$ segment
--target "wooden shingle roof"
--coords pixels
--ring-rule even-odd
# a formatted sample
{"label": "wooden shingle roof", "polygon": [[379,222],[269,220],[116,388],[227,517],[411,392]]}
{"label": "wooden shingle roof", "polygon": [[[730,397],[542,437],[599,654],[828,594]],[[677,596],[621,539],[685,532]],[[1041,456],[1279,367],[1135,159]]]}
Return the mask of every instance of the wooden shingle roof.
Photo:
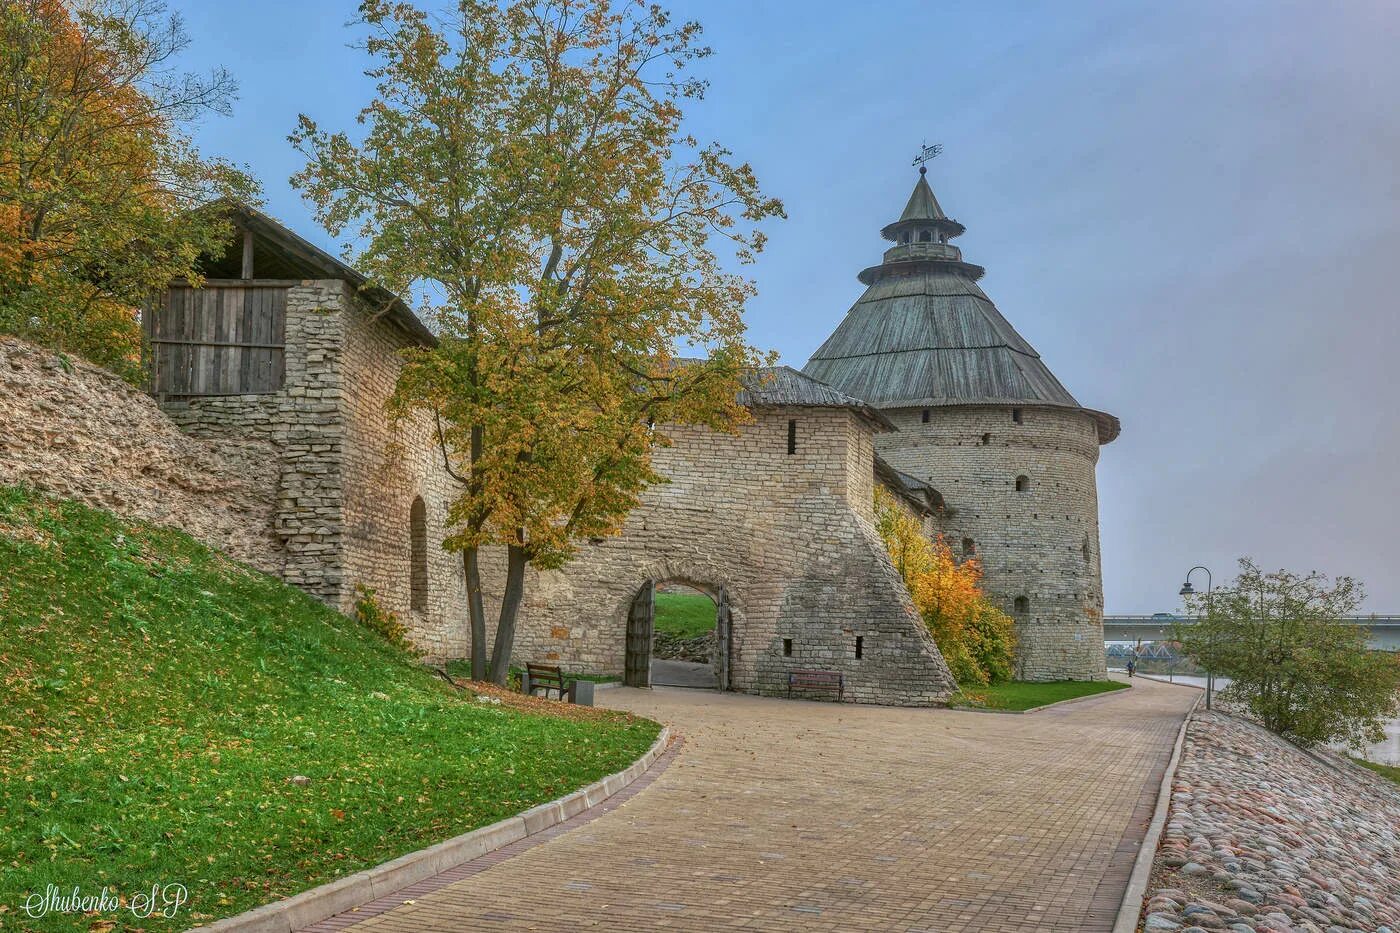
{"label": "wooden shingle roof", "polygon": [[[959,249],[946,243],[914,243],[889,249],[882,264],[863,271],[861,278],[869,285],[828,340],[817,349],[802,372],[880,409],[986,404],[1077,409],[1094,417],[1100,444],[1112,441],[1119,433],[1118,418],[1082,406],[1050,371],[1033,347],[1016,332],[976,282],[980,268],[962,261]],[[952,233],[935,200],[932,208],[920,199],[921,190],[928,187],[922,175],[905,213],[935,213],[927,218],[903,218],[890,227],[904,228],[920,224]]]}
{"label": "wooden shingle roof", "polygon": [[882,484],[893,493],[900,496],[920,514],[931,514],[944,511],[946,506],[943,496],[930,484],[912,475],[896,469],[877,454],[874,459],[874,473],[876,480]]}
{"label": "wooden shingle roof", "polygon": [[894,426],[885,415],[864,401],[838,390],[788,366],[761,367],[744,375],[742,388],[738,396],[739,403],[748,407],[786,407],[841,408],[851,409],[881,431],[895,430]]}
{"label": "wooden shingle roof", "polygon": [[[338,279],[346,281],[374,304],[384,309],[385,316],[423,345],[434,346],[438,339],[405,302],[385,289],[368,285],[366,277],[357,270],[303,238],[267,214],[248,205],[223,202],[217,207],[226,212],[236,226],[253,234],[256,277],[260,279]],[[239,278],[239,246],[231,243],[224,255],[205,258],[203,272],[209,278]]]}

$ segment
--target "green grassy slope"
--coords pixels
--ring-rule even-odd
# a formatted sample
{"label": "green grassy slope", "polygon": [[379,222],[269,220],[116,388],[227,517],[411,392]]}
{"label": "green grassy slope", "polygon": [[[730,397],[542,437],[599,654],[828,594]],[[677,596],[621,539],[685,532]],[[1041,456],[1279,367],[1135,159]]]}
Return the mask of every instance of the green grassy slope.
{"label": "green grassy slope", "polygon": [[0,866],[0,928],[71,929],[81,918],[53,915],[36,923],[22,914],[23,899],[48,884],[128,895],[156,884],[182,883],[191,897],[174,919],[136,920],[124,910],[106,915],[122,928],[176,929],[255,906],[519,812],[626,766],[655,740],[657,724],[619,714],[570,708],[568,718],[483,703],[452,690],[374,634],[278,581],[242,567],[173,530],[131,524],[74,504],[0,486]]}
{"label": "green grassy slope", "polygon": [[963,686],[961,695],[953,702],[994,709],[1024,710],[1070,699],[1127,688],[1129,685],[1115,681],[1071,681],[1037,682],[1012,681],[986,686]]}
{"label": "green grassy slope", "polygon": [[698,593],[658,593],[654,596],[654,630],[686,638],[697,637],[713,630],[716,623],[716,605],[709,597]]}
{"label": "green grassy slope", "polygon": [[1351,756],[1353,761],[1400,785],[1400,767],[1373,762],[1355,756]]}

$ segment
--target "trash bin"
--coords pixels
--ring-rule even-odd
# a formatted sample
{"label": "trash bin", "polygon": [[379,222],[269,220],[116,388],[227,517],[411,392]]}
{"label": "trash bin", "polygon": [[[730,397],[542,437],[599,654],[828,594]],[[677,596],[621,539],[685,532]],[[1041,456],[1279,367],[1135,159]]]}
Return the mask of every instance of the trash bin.
{"label": "trash bin", "polygon": [[573,687],[573,702],[580,705],[594,706],[594,691],[595,685],[593,681],[579,679],[575,681]]}

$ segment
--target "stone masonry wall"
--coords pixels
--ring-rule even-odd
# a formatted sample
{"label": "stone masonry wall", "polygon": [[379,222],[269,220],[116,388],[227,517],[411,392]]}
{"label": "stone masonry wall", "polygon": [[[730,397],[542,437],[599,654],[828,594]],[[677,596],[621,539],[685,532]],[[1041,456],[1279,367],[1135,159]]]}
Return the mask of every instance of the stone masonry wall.
{"label": "stone masonry wall", "polygon": [[[785,694],[788,671],[801,668],[839,670],[845,675],[847,701],[918,705],[941,702],[953,689],[952,677],[914,609],[873,525],[872,470],[870,427],[846,409],[767,409],[755,411],[756,420],[733,436],[685,426],[661,428],[675,443],[656,452],[656,466],[671,482],[649,489],[620,534],[586,546],[564,570],[529,574],[515,654],[518,660],[556,661],[570,668],[619,674],[623,669],[628,608],[646,580],[686,582],[714,594],[723,586],[734,609],[730,686],[743,692]],[[787,420],[797,420],[797,453],[787,454]],[[499,564],[491,564],[488,579],[499,586]]]}
{"label": "stone masonry wall", "polygon": [[[205,438],[253,437],[265,440],[273,453],[257,465],[264,481],[276,489],[276,532],[286,551],[279,570],[283,578],[345,612],[352,610],[357,584],[372,588],[381,605],[401,617],[425,652],[444,654],[465,623],[459,615],[465,606],[460,561],[440,548],[451,481],[441,466],[428,419],[422,416],[394,426],[384,408],[402,365],[397,354],[411,339],[389,320],[372,315],[343,280],[306,281],[288,290],[284,386],[276,393],[200,398],[165,403],[166,413],[188,433]],[[421,612],[410,608],[410,509],[415,496],[422,496],[428,510],[429,607]]]}
{"label": "stone masonry wall", "polygon": [[[585,545],[576,559],[560,572],[530,572],[517,638],[516,660],[557,660],[571,667],[609,673],[623,670],[627,611],[645,580],[682,580],[730,594],[734,621],[730,684],[739,691],[785,693],[787,672],[798,667],[841,670],[850,701],[925,704],[943,701],[954,687],[946,666],[914,610],[872,524],[873,427],[848,410],[760,409],[755,422],[731,436],[696,428],[668,428],[675,446],[657,449],[657,468],[673,481],[649,490],[620,536]],[[286,383],[278,393],[172,402],[165,407],[187,432],[205,437],[257,437],[277,452],[264,460],[264,480],[277,490],[276,529],[284,546],[283,577],[348,612],[359,584],[371,588],[382,606],[398,615],[422,650],[437,657],[464,657],[471,651],[460,557],[442,550],[445,515],[457,484],[444,468],[431,421],[426,415],[394,422],[385,410],[411,339],[388,320],[373,316],[340,281],[317,281],[288,290]],[[420,496],[427,514],[428,588],[425,608],[412,608],[410,510]],[[501,554],[483,554],[489,631],[493,633],[503,573]],[[797,420],[797,453],[787,454],[788,419]]]}
{"label": "stone masonry wall", "polygon": [[284,552],[272,526],[276,492],[274,477],[258,467],[276,454],[269,442],[257,439],[201,440],[185,436],[161,411],[149,396],[102,368],[8,337],[0,337],[0,485],[25,485],[128,517],[180,528],[205,544],[271,573],[280,573]]}
{"label": "stone masonry wall", "polygon": [[[431,417],[424,413],[393,423],[385,409],[403,365],[399,352],[413,343],[411,338],[397,327],[362,308],[347,319],[343,359],[348,384],[344,407],[346,425],[343,492],[345,532],[344,564],[347,583],[341,608],[348,611],[356,584],[374,588],[377,600],[407,625],[418,648],[437,657],[466,655],[467,614],[464,577],[460,556],[442,549],[445,517],[457,483],[445,470]],[[420,611],[411,607],[410,588],[411,557],[410,512],[415,497],[422,497],[426,509],[428,582],[426,607]]]}
{"label": "stone masonry wall", "polygon": [[284,387],[274,393],[196,398],[166,402],[163,407],[168,416],[190,435],[206,438],[256,438],[268,442],[276,452],[257,465],[264,481],[277,489],[275,527],[285,553],[280,572],[283,579],[338,607],[344,603],[342,486],[344,419],[342,408],[344,377],[340,350],[344,340],[346,310],[352,298],[345,283],[339,280],[306,281],[287,290]]}
{"label": "stone masonry wall", "polygon": [[[342,281],[306,281],[288,290],[285,383],[276,393],[166,401],[164,406],[105,371],[7,339],[0,341],[0,483],[26,483],[132,516],[170,523],[347,611],[359,583],[374,589],[381,605],[399,615],[425,653],[464,657],[470,650],[460,558],[441,549],[447,505],[455,491],[427,416],[392,422],[385,409],[409,338],[388,321],[371,316]],[[785,694],[787,672],[797,668],[840,670],[846,675],[846,700],[916,705],[942,702],[954,688],[947,668],[918,616],[873,527],[871,425],[846,409],[767,408],[734,436],[686,426],[661,428],[675,443],[656,451],[656,468],[672,481],[649,489],[619,536],[584,545],[577,559],[559,572],[530,572],[515,658],[560,661],[570,667],[617,673],[623,669],[628,608],[646,580],[690,582],[712,593],[724,587],[734,609],[730,684],[738,691]],[[429,575],[426,608],[410,607],[410,508],[418,496],[426,504]],[[493,553],[484,560],[490,624],[499,605],[500,559]],[[787,453],[788,420],[797,421],[797,451]]]}
{"label": "stone masonry wall", "polygon": [[[1099,451],[1093,419],[1085,413],[1053,408],[1022,407],[1022,423],[1015,423],[1010,406],[931,407],[929,423],[922,422],[922,408],[886,411],[900,431],[879,436],[875,442],[882,457],[897,468],[928,481],[943,494],[949,509],[940,524],[955,553],[962,553],[962,538],[971,538],[983,563],[985,588],[997,605],[1018,621],[1018,676],[1028,680],[1103,679],[1106,675],[1102,644],[1102,594],[1095,467]],[[1021,474],[1029,478],[1029,489],[1018,493],[1014,483]],[[1028,600],[1028,611],[1016,611],[1017,597]]]}

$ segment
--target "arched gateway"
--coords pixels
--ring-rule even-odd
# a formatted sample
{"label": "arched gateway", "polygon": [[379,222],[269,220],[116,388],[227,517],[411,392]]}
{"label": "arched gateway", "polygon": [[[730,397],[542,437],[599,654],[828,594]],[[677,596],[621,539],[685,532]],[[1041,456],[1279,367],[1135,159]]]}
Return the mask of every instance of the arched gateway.
{"label": "arched gateway", "polygon": [[[662,655],[657,649],[658,641],[673,633],[658,630],[658,594],[660,585],[669,582],[648,579],[639,589],[628,610],[624,667],[624,684],[636,687],[671,686],[709,687],[722,691],[730,690],[731,653],[733,642],[733,608],[727,587],[696,584],[685,580],[682,590],[690,590],[706,608],[699,610],[712,616],[712,627],[696,640],[708,643],[704,660],[678,660]],[[660,593],[661,598],[687,596],[684,592]]]}
{"label": "arched gateway", "polygon": [[618,535],[589,542],[564,569],[542,572],[529,583],[517,643],[517,657],[561,664],[567,669],[620,675],[633,686],[651,685],[657,585],[674,580],[701,589],[714,600],[725,650],[714,652],[715,683],[733,691],[785,696],[793,671],[818,670],[841,673],[847,701],[916,705],[941,703],[955,688],[947,667],[913,606],[874,526],[874,485],[896,481],[900,498],[933,509],[933,494],[915,481],[878,469],[872,436],[889,429],[887,421],[864,404],[784,366],[752,373],[740,398],[754,418],[732,435],[697,426],[657,425],[670,444],[654,449],[654,467],[668,481],[648,488]]}

